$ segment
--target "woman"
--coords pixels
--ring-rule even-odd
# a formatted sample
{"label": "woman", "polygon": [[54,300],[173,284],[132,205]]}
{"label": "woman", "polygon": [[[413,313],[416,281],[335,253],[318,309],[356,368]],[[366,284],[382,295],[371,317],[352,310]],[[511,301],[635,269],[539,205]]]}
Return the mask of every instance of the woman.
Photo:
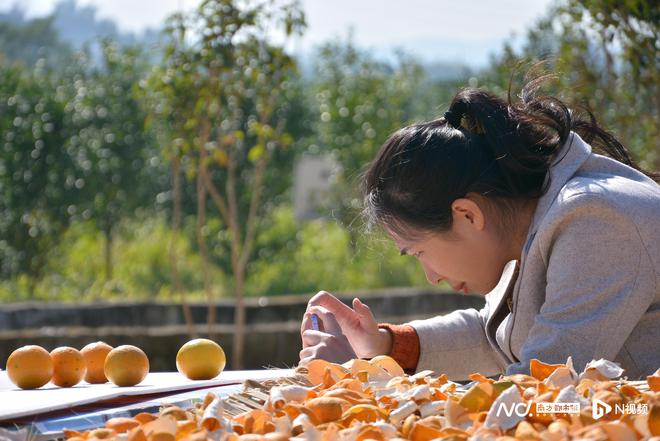
{"label": "woman", "polygon": [[[532,357],[550,363],[563,363],[571,355],[578,370],[593,359],[606,358],[620,363],[629,379],[646,376],[660,367],[660,185],[637,169],[623,146],[594,122],[578,119],[560,100],[535,95],[542,78],[527,84],[518,103],[507,102],[483,90],[467,89],[458,93],[443,118],[402,128],[386,141],[367,171],[364,184],[365,212],[371,224],[383,227],[403,254],[417,257],[432,285],[446,280],[456,291],[486,294],[486,305],[482,310],[469,309],[402,325],[378,324],[367,306],[355,298],[351,308],[324,291],[311,298],[301,326],[303,346],[300,356],[302,364],[316,357],[338,362],[389,353],[409,372],[430,369],[459,380],[476,371],[486,375],[526,373]],[[320,319],[319,331],[312,328],[312,314]],[[592,152],[592,147],[606,153],[609,157]]]}

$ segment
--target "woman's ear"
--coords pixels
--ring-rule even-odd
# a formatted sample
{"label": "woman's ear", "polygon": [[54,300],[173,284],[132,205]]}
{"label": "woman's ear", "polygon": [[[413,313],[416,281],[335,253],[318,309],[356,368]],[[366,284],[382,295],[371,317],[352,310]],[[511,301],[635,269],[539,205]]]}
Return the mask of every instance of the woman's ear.
{"label": "woman's ear", "polygon": [[453,222],[456,228],[467,229],[475,229],[479,231],[484,230],[486,221],[484,211],[476,199],[468,196],[454,200],[451,206],[452,210]]}

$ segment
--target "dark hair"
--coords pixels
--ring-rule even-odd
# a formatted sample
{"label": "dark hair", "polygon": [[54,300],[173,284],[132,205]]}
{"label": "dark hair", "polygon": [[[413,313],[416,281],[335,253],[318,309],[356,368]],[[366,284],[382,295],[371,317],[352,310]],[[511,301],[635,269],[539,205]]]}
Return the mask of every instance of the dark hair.
{"label": "dark hair", "polygon": [[369,225],[383,225],[400,235],[411,235],[410,227],[417,231],[449,231],[452,220],[451,205],[454,200],[472,192],[486,196],[500,208],[510,206],[512,201],[536,199],[543,195],[549,184],[549,168],[573,130],[598,151],[602,152],[623,163],[639,170],[625,148],[616,138],[598,126],[592,114],[586,119],[577,116],[561,101],[553,97],[536,95],[540,86],[548,76],[535,79],[525,85],[518,101],[513,102],[510,93],[506,101],[485,90],[470,88],[459,91],[453,99],[445,116],[431,121],[411,125],[398,130],[388,138],[367,170],[364,181],[365,214]]}

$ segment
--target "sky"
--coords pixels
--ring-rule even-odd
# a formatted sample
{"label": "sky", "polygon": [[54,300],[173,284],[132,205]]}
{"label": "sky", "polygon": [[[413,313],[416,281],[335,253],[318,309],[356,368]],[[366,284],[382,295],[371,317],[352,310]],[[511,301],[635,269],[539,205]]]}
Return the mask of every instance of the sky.
{"label": "sky", "polygon": [[[429,62],[438,61],[453,61],[475,66],[485,65],[491,53],[501,48],[504,41],[523,36],[526,29],[534,24],[552,4],[552,0],[312,0],[301,0],[308,24],[305,35],[293,44],[296,51],[307,52],[322,43],[337,37],[347,37],[350,28],[355,43],[378,54],[386,54],[396,48],[401,48]],[[93,5],[97,7],[99,17],[113,19],[121,30],[139,33],[147,27],[158,27],[169,14],[178,10],[193,8],[200,0],[77,0],[80,5]],[[29,16],[45,15],[53,11],[56,0],[21,0],[20,4]],[[9,10],[17,0],[0,0],[0,11]]]}

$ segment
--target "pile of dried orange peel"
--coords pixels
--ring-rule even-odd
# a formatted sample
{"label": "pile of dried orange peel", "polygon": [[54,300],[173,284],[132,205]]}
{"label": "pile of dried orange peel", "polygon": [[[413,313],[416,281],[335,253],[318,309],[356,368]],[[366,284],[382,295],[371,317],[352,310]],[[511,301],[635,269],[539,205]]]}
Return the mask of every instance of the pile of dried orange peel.
{"label": "pile of dried orange peel", "polygon": [[[342,365],[316,360],[297,371],[306,378],[306,385],[278,383],[271,387],[262,406],[238,414],[226,411],[224,398],[210,394],[194,408],[165,407],[157,414],[142,413],[130,418],[115,418],[108,421],[106,427],[85,432],[65,431],[68,441],[111,439],[131,441],[276,440],[342,440],[351,441],[374,440],[498,440],[521,439],[555,441],[569,439],[592,440],[634,440],[660,437],[660,369],[645,381],[633,382],[620,379],[623,372],[615,363],[603,360],[593,361],[578,375],[569,359],[566,364],[550,365],[532,359],[529,376],[520,374],[491,379],[475,373],[470,377],[473,382],[466,387],[448,380],[447,376],[425,371],[408,376],[391,357],[381,356],[368,361],[356,359]],[[612,409],[595,416],[593,410],[595,399]],[[553,413],[539,413],[537,404],[554,404]],[[569,407],[567,403],[579,403],[579,411]],[[521,414],[513,409],[529,409]],[[565,409],[567,413],[554,413],[558,409]]]}

